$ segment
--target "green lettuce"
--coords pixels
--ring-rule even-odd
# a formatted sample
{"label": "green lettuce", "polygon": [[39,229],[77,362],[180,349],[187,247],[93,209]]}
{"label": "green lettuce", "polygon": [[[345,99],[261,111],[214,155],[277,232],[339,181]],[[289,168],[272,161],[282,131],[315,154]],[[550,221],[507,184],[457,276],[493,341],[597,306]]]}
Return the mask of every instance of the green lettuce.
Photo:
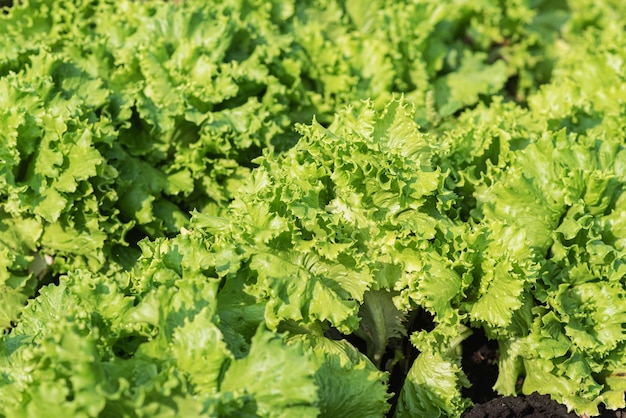
{"label": "green lettuce", "polygon": [[[165,266],[158,278],[160,285],[140,293],[130,290],[136,278],[126,275],[110,281],[84,273],[71,275],[59,285],[43,288],[40,297],[25,309],[20,324],[9,337],[3,337],[2,396],[11,396],[11,401],[3,404],[2,413],[13,416],[39,416],[45,413],[56,415],[96,416],[100,414],[176,416],[181,413],[219,415],[247,412],[250,416],[288,416],[292,414],[317,416],[316,393],[313,376],[316,369],[298,345],[286,345],[280,337],[260,328],[255,332],[246,355],[237,359],[228,349],[218,325],[216,294],[219,282],[195,278],[191,269],[185,271],[182,277],[166,267],[168,253],[160,260]],[[276,382],[272,388],[266,384],[269,380]],[[52,367],[40,367],[46,362]]]}
{"label": "green lettuce", "polygon": [[[447,6],[432,2],[417,5],[401,2],[391,6],[379,1],[366,9],[358,2],[323,1],[322,7],[281,1],[260,3],[224,1],[140,2],[31,0],[17,3],[0,17],[0,100],[2,141],[0,147],[0,240],[3,250],[18,254],[19,262],[11,262],[0,282],[28,276],[32,265],[20,260],[53,260],[38,282],[31,273],[28,286],[19,286],[18,293],[31,298],[34,289],[75,268],[111,272],[132,267],[139,255],[136,243],[144,237],[172,236],[188,225],[192,210],[219,216],[248,178],[262,152],[284,152],[300,139],[293,124],[310,122],[314,115],[321,126],[328,126],[341,105],[363,106],[362,100],[372,99],[380,111],[395,94],[404,93],[416,106],[416,118],[433,127],[447,116],[486,101],[487,97],[501,94],[510,97],[505,82],[528,70],[525,63],[494,51],[511,49],[513,55],[545,47],[536,36],[526,43],[524,36],[535,33],[531,11],[522,5],[504,8],[495,4]],[[19,314],[18,301],[1,325],[7,327]],[[510,45],[503,46],[503,31],[511,34]],[[540,83],[527,83],[522,89],[534,90]]]}
{"label": "green lettuce", "polygon": [[[0,415],[7,416],[446,416],[459,417],[472,403],[463,394],[470,383],[461,364],[465,339],[476,329],[497,342],[499,375],[494,389],[502,395],[544,393],[579,414],[598,415],[601,403],[611,409],[624,408],[626,229],[626,155],[624,144],[624,7],[614,2],[498,2],[371,2],[325,0],[315,5],[288,1],[252,2],[66,1],[21,1],[0,14],[0,286],[3,296],[0,311]],[[415,317],[431,317],[433,326],[415,330]]]}

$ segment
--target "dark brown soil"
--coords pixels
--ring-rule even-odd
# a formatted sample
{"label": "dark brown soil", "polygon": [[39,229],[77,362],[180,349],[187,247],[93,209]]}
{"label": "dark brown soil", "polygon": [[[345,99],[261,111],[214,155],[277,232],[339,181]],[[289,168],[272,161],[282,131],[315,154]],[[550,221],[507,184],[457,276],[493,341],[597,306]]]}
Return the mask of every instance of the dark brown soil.
{"label": "dark brown soil", "polygon": [[462,367],[468,378],[472,384],[472,386],[463,390],[463,395],[471,399],[476,404],[488,402],[498,396],[492,388],[498,378],[497,353],[498,346],[497,342],[488,340],[482,330],[474,330],[474,333],[463,342],[463,350]]}
{"label": "dark brown soil", "polygon": [[[477,331],[464,342],[464,352],[462,366],[473,386],[464,391],[464,395],[470,398],[475,403],[474,407],[465,412],[461,418],[578,418],[576,414],[568,412],[565,406],[557,403],[547,396],[535,393],[528,396],[503,397],[496,394],[492,388],[497,378],[498,371],[497,364],[497,343],[488,340],[482,332]],[[601,409],[599,418],[626,418],[626,410],[610,411]]]}
{"label": "dark brown soil", "polygon": [[[464,413],[462,418],[519,418],[523,417],[534,418],[578,418],[578,414],[568,413],[566,407],[552,400],[549,396],[534,393],[528,396],[506,397],[497,397],[485,403],[477,404],[472,408]],[[601,410],[599,418],[626,418],[626,410],[621,410],[613,411]]]}
{"label": "dark brown soil", "polygon": [[540,395],[536,393],[528,396],[508,397],[501,397],[495,398],[485,403],[475,405],[474,407],[463,414],[462,418],[516,418],[520,417],[539,418],[577,418],[577,415],[573,413],[568,413],[566,407],[553,401],[548,396]]}

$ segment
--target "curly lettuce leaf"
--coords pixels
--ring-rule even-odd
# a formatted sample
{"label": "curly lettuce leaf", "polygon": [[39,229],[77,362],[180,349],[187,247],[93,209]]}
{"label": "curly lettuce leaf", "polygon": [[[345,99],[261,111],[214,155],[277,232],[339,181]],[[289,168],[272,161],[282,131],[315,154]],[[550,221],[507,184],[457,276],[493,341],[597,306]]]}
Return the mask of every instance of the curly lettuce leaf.
{"label": "curly lettuce leaf", "polygon": [[431,332],[422,331],[414,333],[411,337],[411,341],[421,352],[412,364],[399,396],[395,417],[426,416],[437,417],[441,416],[460,417],[463,411],[471,405],[471,401],[463,397],[461,393],[461,388],[470,384],[461,367],[460,343],[471,334],[471,330],[461,324],[458,317],[455,325],[439,325]]}
{"label": "curly lettuce leaf", "polygon": [[313,361],[318,367],[314,377],[319,390],[320,415],[326,417],[340,416],[351,417],[381,417],[389,410],[390,405],[387,401],[392,396],[387,391],[387,374],[378,370],[366,356],[345,340],[332,340],[326,337],[309,334],[296,334],[288,339],[288,343],[301,343],[306,350],[311,352]]}
{"label": "curly lettuce leaf", "polygon": [[296,345],[285,346],[282,338],[260,328],[252,339],[250,350],[246,357],[234,361],[227,370],[220,386],[220,391],[243,399],[243,409],[252,412],[257,416],[276,417],[288,417],[292,416],[315,417],[319,415],[319,409],[317,405],[317,387],[314,382],[315,368],[312,363],[304,354],[301,348]]}
{"label": "curly lettuce leaf", "polygon": [[429,245],[430,229],[443,217],[438,212],[448,198],[442,186],[444,174],[429,167],[429,161],[437,146],[429,142],[411,118],[412,110],[403,102],[392,102],[384,112],[375,112],[372,104],[358,116],[348,111],[340,114],[334,124],[327,129],[317,124],[307,128],[300,143],[283,157],[268,156],[261,159],[250,184],[231,205],[229,214],[234,225],[226,229],[228,235],[244,252],[254,276],[245,290],[266,304],[266,321],[275,328],[282,320],[290,320],[314,327],[325,321],[345,332],[358,328],[358,310],[367,289],[392,288],[399,277],[386,277],[384,271],[395,271],[397,246],[416,247]]}

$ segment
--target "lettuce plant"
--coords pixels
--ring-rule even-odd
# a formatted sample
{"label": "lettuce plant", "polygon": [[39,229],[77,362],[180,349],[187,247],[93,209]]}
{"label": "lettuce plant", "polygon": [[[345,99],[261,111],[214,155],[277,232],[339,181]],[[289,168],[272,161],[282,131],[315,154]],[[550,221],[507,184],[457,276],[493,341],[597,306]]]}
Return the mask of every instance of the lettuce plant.
{"label": "lettuce plant", "polygon": [[[299,140],[293,124],[311,122],[313,115],[324,125],[331,123],[334,112],[344,105],[361,106],[361,100],[372,98],[381,109],[394,93],[406,93],[418,107],[417,117],[426,125],[436,125],[443,118],[497,93],[521,97],[539,85],[524,75],[534,64],[507,57],[546,48],[539,37],[522,37],[540,30],[531,20],[532,12],[521,4],[509,9],[496,5],[482,8],[465,1],[460,8],[431,3],[386,5],[382,2],[366,9],[358,2],[323,1],[319,6],[289,1],[255,2],[65,1],[29,0],[5,10],[0,17],[1,158],[0,174],[0,251],[7,254],[0,269],[0,282],[10,295],[0,321],[5,327],[18,315],[19,307],[43,284],[58,280],[59,275],[79,267],[94,271],[113,271],[131,267],[139,255],[136,243],[146,237],[172,236],[188,224],[190,211],[219,215],[248,177],[262,151],[282,152]],[[508,88],[509,79],[527,80]],[[504,28],[511,40],[503,39]]]}
{"label": "lettuce plant", "polygon": [[[2,294],[0,352],[0,416],[460,416],[472,403],[462,393],[470,383],[460,363],[464,340],[478,329],[497,342],[499,375],[495,388],[501,394],[545,393],[580,414],[597,415],[601,403],[612,409],[624,408],[626,231],[624,214],[626,169],[623,61],[625,48],[623,6],[606,1],[589,13],[590,2],[435,2],[389,2],[323,1],[316,5],[292,1],[137,2],[30,0],[0,14],[0,288]],[[415,329],[411,319],[427,315],[433,326]],[[401,382],[392,395],[391,380]]]}

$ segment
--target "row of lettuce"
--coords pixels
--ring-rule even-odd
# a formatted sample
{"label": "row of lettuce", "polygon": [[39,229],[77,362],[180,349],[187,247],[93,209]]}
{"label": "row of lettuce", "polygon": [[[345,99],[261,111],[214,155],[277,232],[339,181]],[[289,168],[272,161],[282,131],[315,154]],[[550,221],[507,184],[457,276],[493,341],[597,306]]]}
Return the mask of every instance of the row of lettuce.
{"label": "row of lettuce", "polygon": [[[626,407],[626,193],[626,37],[621,2],[439,2],[277,1],[27,1],[0,14],[0,326],[0,416],[354,416],[460,416],[472,403],[461,394],[468,381],[461,366],[461,342],[477,328],[499,344],[497,391],[502,394],[545,393],[581,414],[597,415],[600,403],[612,409]],[[388,371],[404,357],[388,358],[399,340],[408,338],[419,351],[392,406]],[[407,331],[407,317],[422,310],[434,317],[434,330]],[[360,351],[340,335],[359,337],[367,347]]]}

